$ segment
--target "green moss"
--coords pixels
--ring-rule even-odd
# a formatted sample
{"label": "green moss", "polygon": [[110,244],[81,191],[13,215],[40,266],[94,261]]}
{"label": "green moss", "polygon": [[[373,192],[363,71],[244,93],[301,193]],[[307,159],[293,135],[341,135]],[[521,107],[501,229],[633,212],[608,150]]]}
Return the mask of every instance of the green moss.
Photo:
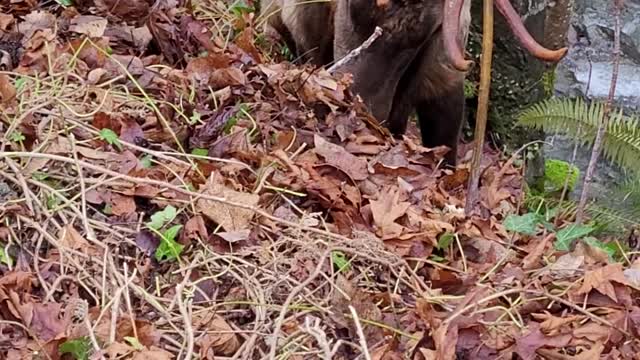
{"label": "green moss", "polygon": [[572,192],[579,177],[580,172],[578,168],[564,161],[555,159],[549,159],[545,161],[545,191],[551,192],[562,191],[567,177],[569,178],[568,183],[568,190]]}

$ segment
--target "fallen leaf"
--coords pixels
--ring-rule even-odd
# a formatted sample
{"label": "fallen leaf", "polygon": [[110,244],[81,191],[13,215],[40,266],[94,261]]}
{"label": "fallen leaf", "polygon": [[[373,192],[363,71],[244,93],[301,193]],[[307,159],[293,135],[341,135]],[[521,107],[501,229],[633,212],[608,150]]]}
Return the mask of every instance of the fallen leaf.
{"label": "fallen leaf", "polygon": [[621,263],[607,265],[601,268],[589,271],[585,274],[582,286],[577,290],[577,294],[588,294],[593,288],[602,294],[607,296],[618,303],[618,299],[616,295],[615,290],[611,282],[614,281],[621,284],[625,284],[627,283],[622,270],[623,270]]}
{"label": "fallen leaf", "polygon": [[[206,323],[200,323],[200,328],[207,331],[207,335],[198,339],[197,343],[200,347],[200,357],[204,359],[213,359],[218,356],[232,356],[240,346],[240,342],[232,327],[221,317],[216,315],[211,320]],[[213,356],[207,356],[210,352]]]}
{"label": "fallen leaf", "polygon": [[86,35],[91,38],[98,38],[103,36],[106,29],[108,23],[107,19],[98,16],[88,15],[81,15],[72,19],[69,25],[69,29],[70,31]]}
{"label": "fallen leaf", "polygon": [[[235,231],[247,229],[254,214],[252,210],[230,205],[226,203],[203,199],[199,199],[196,204],[196,209],[203,214],[218,224],[226,231]],[[227,201],[243,204],[247,206],[255,207],[258,203],[259,199],[259,195],[234,190],[222,184],[219,176],[213,173],[208,181],[200,191],[203,194],[223,198]]]}
{"label": "fallen leaf", "polygon": [[7,104],[13,100],[14,100],[17,93],[15,88],[8,75],[4,74],[0,74],[0,104]]}
{"label": "fallen leaf", "polygon": [[326,162],[347,173],[352,179],[357,181],[366,179],[368,176],[367,166],[366,161],[347,152],[343,147],[329,142],[317,134],[314,134],[314,140],[315,152],[319,155],[325,158]]}
{"label": "fallen leaf", "polygon": [[411,204],[408,202],[403,202],[399,201],[400,191],[396,188],[392,188],[380,193],[380,198],[376,200],[371,200],[370,203],[371,211],[375,224],[381,232],[382,237],[383,239],[396,237],[402,233],[403,227],[394,221],[404,215]]}

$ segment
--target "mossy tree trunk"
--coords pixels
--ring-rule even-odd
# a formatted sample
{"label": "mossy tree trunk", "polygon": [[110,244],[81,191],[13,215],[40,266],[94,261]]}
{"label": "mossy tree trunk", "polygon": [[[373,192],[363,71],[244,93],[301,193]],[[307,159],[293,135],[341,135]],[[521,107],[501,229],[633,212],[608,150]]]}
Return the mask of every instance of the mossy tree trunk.
{"label": "mossy tree trunk", "polygon": [[[554,67],[535,59],[520,47],[502,16],[498,15],[495,18],[494,32],[494,49],[489,119],[489,129],[492,135],[490,140],[496,145],[513,151],[525,144],[537,140],[544,140],[544,133],[515,126],[518,114],[526,108],[552,94],[554,85],[548,80],[553,79]],[[514,0],[510,2],[522,17],[526,27],[535,39],[544,44],[551,34],[545,30],[549,23],[546,18],[549,14],[546,6],[547,0]],[[478,65],[480,60],[482,17],[482,1],[474,1],[472,7],[472,24],[468,49]],[[544,175],[544,158],[541,145],[528,148],[527,179],[531,186],[539,186]],[[553,47],[559,46],[558,42],[566,38],[567,27],[557,27],[553,26]],[[478,98],[469,98],[468,103],[469,107],[469,122],[472,126],[475,122],[475,110]],[[480,70],[476,67],[468,77],[473,83],[477,83]],[[560,35],[557,31],[564,32]]]}

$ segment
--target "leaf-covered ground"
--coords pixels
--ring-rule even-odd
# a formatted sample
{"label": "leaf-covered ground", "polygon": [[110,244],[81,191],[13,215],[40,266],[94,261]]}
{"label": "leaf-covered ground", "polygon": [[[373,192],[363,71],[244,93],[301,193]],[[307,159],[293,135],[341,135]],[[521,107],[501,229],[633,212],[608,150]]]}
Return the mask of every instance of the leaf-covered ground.
{"label": "leaf-covered ground", "polygon": [[521,161],[487,149],[484,155],[478,214],[468,219],[463,214],[470,147],[460,148],[461,165],[454,171],[439,167],[445,149],[425,149],[414,134],[394,141],[348,90],[351,79],[283,61],[286,51],[255,30],[263,19],[256,18],[247,4],[209,1],[84,0],[64,1],[11,0],[0,3],[0,111],[0,359],[636,359],[640,348],[640,264],[615,241],[608,242],[589,237],[590,227],[572,225],[549,213],[518,215],[525,208]]}

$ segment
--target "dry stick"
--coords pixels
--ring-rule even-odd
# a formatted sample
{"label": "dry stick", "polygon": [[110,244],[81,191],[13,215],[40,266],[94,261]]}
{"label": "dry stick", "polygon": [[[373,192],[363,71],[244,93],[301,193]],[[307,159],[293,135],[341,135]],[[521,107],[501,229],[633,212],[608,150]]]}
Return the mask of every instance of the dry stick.
{"label": "dry stick", "polygon": [[[240,203],[229,201],[225,198],[191,191],[175,185],[158,180],[144,178],[140,178],[122,174],[94,164],[80,160],[76,162],[85,168],[112,176],[117,176],[124,181],[131,182],[135,184],[148,184],[175,191],[185,195],[192,196],[202,199],[209,200],[244,209],[253,211],[258,215],[288,227],[299,229],[346,242],[353,241],[347,237],[324,230],[306,226],[279,218],[256,207]],[[76,164],[74,160],[67,157],[57,155],[49,154],[25,152],[0,152],[0,159],[6,158],[21,157],[46,158],[53,160],[72,164]]]}
{"label": "dry stick", "polygon": [[278,340],[282,324],[284,321],[288,308],[295,296],[310,284],[321,272],[325,261],[328,257],[332,249],[327,249],[321,257],[313,273],[303,282],[294,288],[288,296],[283,304],[279,315],[275,322],[270,347],[268,359],[271,360],[275,360],[276,356]]}
{"label": "dry stick", "polygon": [[486,129],[491,78],[493,42],[493,0],[484,0],[483,9],[483,36],[481,62],[481,69],[479,89],[478,104],[475,131],[475,146],[471,166],[471,174],[468,185],[467,197],[465,207],[465,213],[468,217],[474,209],[478,196],[478,188],[481,168],[480,167]]}
{"label": "dry stick", "polygon": [[[582,131],[582,123],[579,123],[575,139],[570,165],[571,165],[565,179],[562,192],[560,198],[561,205],[567,195],[570,177],[573,172],[572,170],[576,160],[577,156],[578,149],[580,144],[580,138]],[[588,51],[586,55],[589,64],[588,79],[585,91],[584,93],[587,98],[590,89],[592,77],[592,73],[593,65],[590,57]],[[561,217],[557,216],[555,221],[555,225],[559,227]]]}
{"label": "dry stick", "polygon": [[349,305],[349,309],[353,318],[356,328],[358,335],[362,353],[366,360],[372,360],[371,356],[369,353],[366,340],[359,318],[355,309],[352,305]]}
{"label": "dry stick", "polygon": [[338,69],[342,67],[351,62],[360,55],[363,50],[365,50],[371,46],[373,42],[381,36],[383,31],[381,27],[376,27],[372,35],[364,42],[359,46],[349,52],[346,56],[339,60],[327,70],[330,74],[335,73]]}
{"label": "dry stick", "polygon": [[603,116],[599,125],[592,150],[591,157],[585,175],[582,192],[580,198],[576,214],[576,223],[581,224],[583,220],[585,208],[589,193],[589,189],[593,178],[597,161],[599,157],[604,139],[605,132],[607,127],[616,89],[620,62],[620,54],[621,12],[624,5],[624,0],[614,0],[614,19],[615,17],[614,38],[613,65],[611,83],[607,100],[603,112]]}

